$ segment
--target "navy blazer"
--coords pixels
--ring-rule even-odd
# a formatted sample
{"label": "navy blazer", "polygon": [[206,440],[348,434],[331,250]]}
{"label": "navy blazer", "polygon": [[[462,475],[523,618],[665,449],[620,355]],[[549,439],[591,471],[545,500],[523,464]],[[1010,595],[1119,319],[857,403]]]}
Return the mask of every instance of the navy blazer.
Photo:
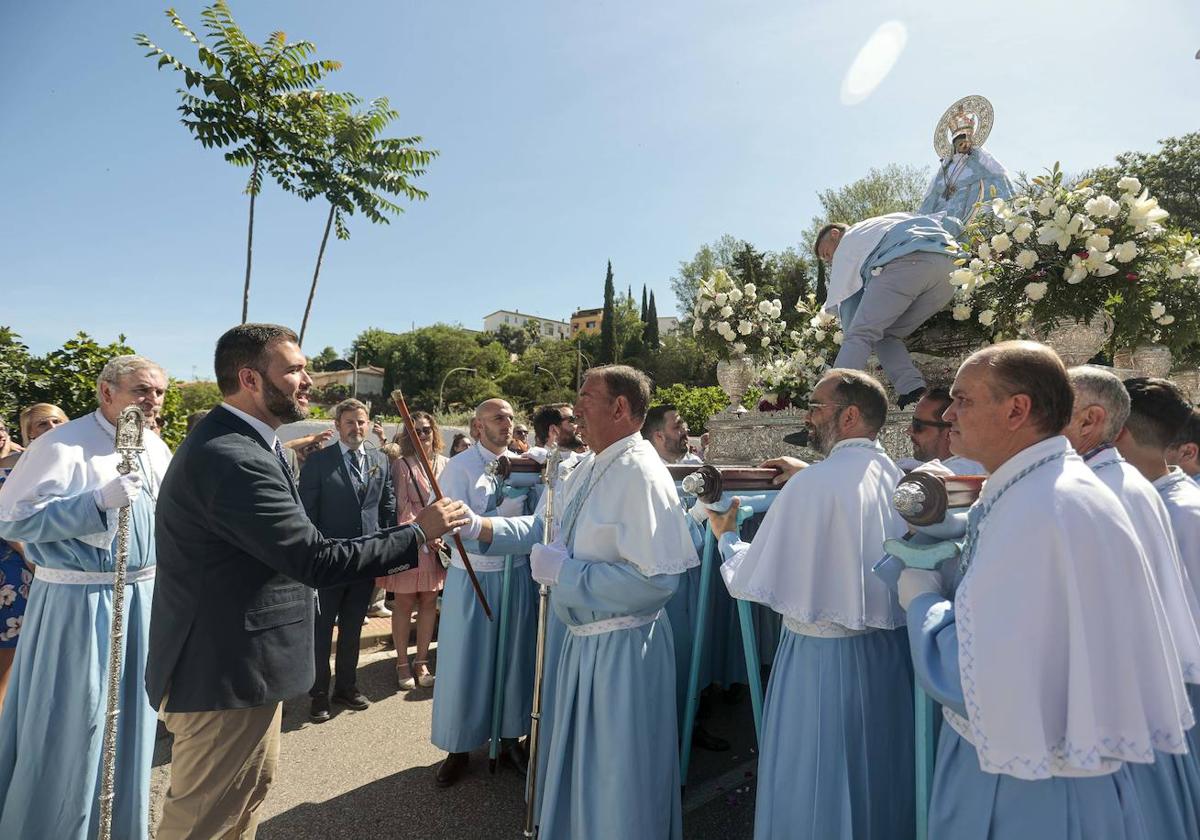
{"label": "navy blazer", "polygon": [[418,541],[412,527],[388,528],[358,539],[326,539],[309,521],[295,486],[286,476],[277,457],[250,424],[219,406],[201,421],[177,450],[160,488],[156,512],[157,575],[152,606],[145,682],[149,701],[156,710],[167,696],[166,711],[183,712],[244,708],[278,701],[307,692],[314,680],[314,588],[387,575],[417,566]]}
{"label": "navy blazer", "polygon": [[347,538],[367,535],[396,523],[396,502],[387,456],[377,449],[363,449],[366,483],[360,489],[351,478],[350,470],[340,445],[335,443],[309,456],[300,475],[299,490],[302,503],[311,521],[325,537]]}

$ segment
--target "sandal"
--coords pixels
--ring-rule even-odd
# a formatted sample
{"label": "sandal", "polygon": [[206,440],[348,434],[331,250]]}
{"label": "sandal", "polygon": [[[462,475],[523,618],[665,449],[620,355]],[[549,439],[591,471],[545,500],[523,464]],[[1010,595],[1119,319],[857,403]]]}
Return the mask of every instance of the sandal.
{"label": "sandal", "polygon": [[413,690],[416,686],[416,682],[410,669],[406,657],[403,659],[397,659],[396,666],[396,671],[399,689],[404,691]]}
{"label": "sandal", "polygon": [[413,665],[415,670],[419,671],[418,681],[419,685],[424,688],[428,688],[434,685],[435,677],[429,670],[427,660],[414,660]]}

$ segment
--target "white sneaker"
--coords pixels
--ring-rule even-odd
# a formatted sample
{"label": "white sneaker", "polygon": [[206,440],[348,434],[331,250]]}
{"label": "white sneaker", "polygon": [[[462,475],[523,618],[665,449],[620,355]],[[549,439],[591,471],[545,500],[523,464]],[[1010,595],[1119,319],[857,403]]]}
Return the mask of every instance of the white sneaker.
{"label": "white sneaker", "polygon": [[384,605],[378,605],[370,608],[367,613],[368,617],[386,618],[392,616],[392,610]]}

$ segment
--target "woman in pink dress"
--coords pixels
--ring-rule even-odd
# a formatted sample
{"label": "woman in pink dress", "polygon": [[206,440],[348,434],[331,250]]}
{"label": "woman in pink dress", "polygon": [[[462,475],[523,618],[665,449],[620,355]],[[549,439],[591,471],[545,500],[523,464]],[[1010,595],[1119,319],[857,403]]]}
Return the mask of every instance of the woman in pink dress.
{"label": "woman in pink dress", "polygon": [[[428,666],[428,655],[437,619],[437,598],[447,574],[437,553],[424,546],[420,550],[418,567],[414,569],[377,579],[377,585],[394,594],[392,630],[397,656],[396,668],[399,685],[402,690],[433,686],[434,677]],[[432,500],[432,490],[407,435],[399,434],[400,456],[391,462],[391,471],[397,503],[397,524],[403,525],[413,521],[417,515]],[[418,410],[411,415],[415,430],[436,476],[440,474],[448,460],[441,452],[443,443],[439,428],[430,414]],[[410,669],[407,655],[414,605],[417,611],[416,630],[416,656]]]}

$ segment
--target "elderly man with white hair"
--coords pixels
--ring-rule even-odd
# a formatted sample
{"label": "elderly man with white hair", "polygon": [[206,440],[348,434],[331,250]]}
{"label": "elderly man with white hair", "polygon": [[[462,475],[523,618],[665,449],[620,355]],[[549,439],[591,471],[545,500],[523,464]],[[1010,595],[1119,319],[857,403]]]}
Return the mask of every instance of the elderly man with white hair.
{"label": "elderly man with white hair", "polygon": [[[148,834],[149,786],[156,717],[143,689],[155,564],[154,513],[157,491],[170,459],[170,451],[152,430],[168,384],[163,368],[143,357],[128,355],[110,359],[97,380],[98,410],[45,433],[29,448],[0,490],[0,538],[24,541],[27,555],[36,567],[7,701],[0,719],[0,837],[89,838],[97,833],[99,787],[118,510],[131,507],[126,604],[126,641],[120,694],[112,836],[144,838]],[[128,405],[140,406],[148,422],[137,471],[123,476],[116,470],[115,423]]]}
{"label": "elderly man with white hair", "polygon": [[[1096,475],[1117,497],[1128,515],[1149,562],[1164,606],[1168,631],[1178,653],[1184,680],[1193,686],[1200,682],[1200,637],[1196,623],[1200,616],[1194,590],[1186,583],[1168,508],[1152,484],[1115,449],[1130,414],[1130,396],[1121,380],[1107,369],[1082,365],[1068,371],[1074,395],[1073,412],[1063,434]],[[1130,764],[1130,772],[1143,807],[1143,814],[1151,837],[1200,837],[1200,762],[1194,753],[1183,755],[1157,753],[1152,764]]]}

